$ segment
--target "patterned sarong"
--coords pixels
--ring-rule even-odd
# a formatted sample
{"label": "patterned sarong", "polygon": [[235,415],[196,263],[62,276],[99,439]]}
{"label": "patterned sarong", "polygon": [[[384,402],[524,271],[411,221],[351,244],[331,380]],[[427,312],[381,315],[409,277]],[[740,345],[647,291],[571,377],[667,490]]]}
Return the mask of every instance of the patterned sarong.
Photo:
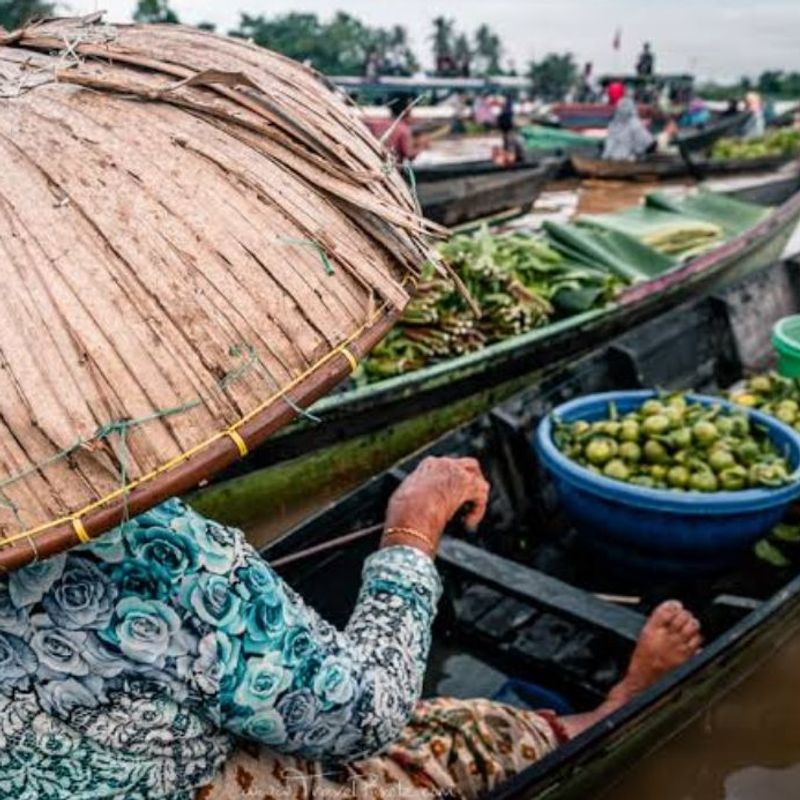
{"label": "patterned sarong", "polygon": [[276,754],[257,746],[242,745],[235,751],[214,783],[198,792],[197,800],[402,800],[428,800],[445,796],[472,800],[515,775],[550,752],[567,737],[554,714],[526,711],[482,699],[462,700],[439,698],[420,702],[400,738],[381,755],[337,767]]}

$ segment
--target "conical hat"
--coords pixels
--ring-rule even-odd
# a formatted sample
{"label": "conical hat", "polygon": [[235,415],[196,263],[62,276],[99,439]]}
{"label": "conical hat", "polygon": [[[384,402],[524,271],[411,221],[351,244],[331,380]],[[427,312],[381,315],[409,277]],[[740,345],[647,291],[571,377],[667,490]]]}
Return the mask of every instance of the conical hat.
{"label": "conical hat", "polygon": [[248,43],[178,26],[111,26],[88,18],[46,21],[0,37],[0,568],[12,569],[86,541],[168,497],[192,489],[248,451],[348,375],[361,357],[385,334],[406,303],[419,267],[427,257],[427,224],[418,217],[412,195],[347,101],[307,68]]}

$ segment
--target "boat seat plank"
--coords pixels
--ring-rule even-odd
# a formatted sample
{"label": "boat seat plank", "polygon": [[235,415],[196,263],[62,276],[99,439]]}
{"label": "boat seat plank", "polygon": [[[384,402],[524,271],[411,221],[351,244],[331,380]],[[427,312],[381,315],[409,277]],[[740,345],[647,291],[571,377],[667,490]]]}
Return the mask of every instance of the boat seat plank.
{"label": "boat seat plank", "polygon": [[510,595],[535,603],[538,607],[565,615],[632,642],[636,641],[645,622],[645,617],[636,611],[599,600],[591,594],[538,571],[488,552],[466,542],[445,536],[441,543],[438,560],[449,567],[471,576]]}

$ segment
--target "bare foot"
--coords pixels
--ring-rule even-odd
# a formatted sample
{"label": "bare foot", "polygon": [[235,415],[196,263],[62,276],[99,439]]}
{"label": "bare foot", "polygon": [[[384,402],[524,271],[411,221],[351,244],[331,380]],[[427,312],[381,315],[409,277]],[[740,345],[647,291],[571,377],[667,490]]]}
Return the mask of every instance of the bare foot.
{"label": "bare foot", "polygon": [[650,616],[641,633],[625,677],[612,691],[616,699],[625,702],[650,687],[663,676],[683,664],[699,650],[702,642],[699,621],[677,601],[672,600],[661,604]]}
{"label": "bare foot", "polygon": [[677,601],[669,601],[660,605],[650,616],[641,633],[626,674],[622,681],[611,690],[605,702],[592,712],[562,718],[561,721],[568,737],[573,738],[620,708],[637,695],[646,690],[662,677],[685,662],[699,650],[702,640],[698,620]]}

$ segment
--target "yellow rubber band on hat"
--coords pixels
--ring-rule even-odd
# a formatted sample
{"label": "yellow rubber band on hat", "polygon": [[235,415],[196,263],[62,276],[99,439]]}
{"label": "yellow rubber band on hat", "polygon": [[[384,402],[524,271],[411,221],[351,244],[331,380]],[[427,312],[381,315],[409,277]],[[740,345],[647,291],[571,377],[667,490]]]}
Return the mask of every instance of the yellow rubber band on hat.
{"label": "yellow rubber band on hat", "polygon": [[344,347],[339,348],[339,352],[344,356],[350,365],[351,373],[353,373],[357,370],[358,366],[358,362],[352,352],[348,348],[343,346]]}
{"label": "yellow rubber band on hat", "polygon": [[91,541],[91,539],[87,532],[83,523],[80,518],[74,517],[72,520],[72,525],[77,537],[81,543],[87,543]]}
{"label": "yellow rubber band on hat", "polygon": [[247,444],[237,430],[233,429],[228,429],[226,433],[236,445],[241,456],[244,457],[248,455],[249,451]]}

